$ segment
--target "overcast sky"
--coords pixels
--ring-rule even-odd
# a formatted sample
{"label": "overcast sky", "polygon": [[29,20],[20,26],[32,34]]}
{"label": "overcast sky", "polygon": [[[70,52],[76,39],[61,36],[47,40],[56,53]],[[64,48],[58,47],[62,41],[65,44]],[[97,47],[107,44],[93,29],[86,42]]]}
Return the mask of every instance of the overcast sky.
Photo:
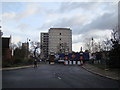
{"label": "overcast sky", "polygon": [[40,39],[40,33],[43,32],[48,32],[48,29],[52,27],[53,28],[61,27],[62,28],[68,27],[72,29],[72,41],[73,51],[80,51],[80,47],[83,46],[83,48],[86,48],[82,45],[84,45],[85,39],[92,38],[92,36],[95,40],[100,41],[98,40],[103,40],[108,37],[109,38],[110,38],[110,34],[112,29],[117,25],[118,15],[118,3],[114,2],[2,2],[0,4],[2,7],[2,12],[0,15],[2,15],[2,26],[3,36],[8,36],[12,35],[12,42],[16,43],[20,41],[23,42],[27,41],[27,38],[31,39],[31,41],[39,41]]}

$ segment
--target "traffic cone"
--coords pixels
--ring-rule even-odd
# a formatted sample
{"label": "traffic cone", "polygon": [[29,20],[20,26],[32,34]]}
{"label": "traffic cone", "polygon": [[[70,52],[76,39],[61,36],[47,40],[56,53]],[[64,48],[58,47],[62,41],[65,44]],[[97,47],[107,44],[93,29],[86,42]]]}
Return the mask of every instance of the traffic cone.
{"label": "traffic cone", "polygon": [[66,65],[66,62],[64,60],[64,65]]}

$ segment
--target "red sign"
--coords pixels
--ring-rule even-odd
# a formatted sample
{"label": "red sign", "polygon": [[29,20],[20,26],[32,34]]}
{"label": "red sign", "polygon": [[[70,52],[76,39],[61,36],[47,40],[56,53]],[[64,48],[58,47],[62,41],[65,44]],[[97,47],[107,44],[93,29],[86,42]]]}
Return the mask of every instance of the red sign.
{"label": "red sign", "polygon": [[83,56],[80,56],[80,60],[83,60]]}

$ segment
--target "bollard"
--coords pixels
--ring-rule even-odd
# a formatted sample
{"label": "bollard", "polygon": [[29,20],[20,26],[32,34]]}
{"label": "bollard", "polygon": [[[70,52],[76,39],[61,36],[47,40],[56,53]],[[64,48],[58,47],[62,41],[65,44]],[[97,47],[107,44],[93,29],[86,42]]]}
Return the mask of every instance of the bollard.
{"label": "bollard", "polygon": [[80,61],[77,61],[77,64],[80,65],[81,64]]}
{"label": "bollard", "polygon": [[50,62],[50,64],[54,64],[54,62]]}
{"label": "bollard", "polygon": [[66,61],[66,65],[68,65],[68,61]]}
{"label": "bollard", "polygon": [[73,61],[74,66],[76,63],[76,61]]}
{"label": "bollard", "polygon": [[72,61],[69,61],[69,64],[72,65]]}

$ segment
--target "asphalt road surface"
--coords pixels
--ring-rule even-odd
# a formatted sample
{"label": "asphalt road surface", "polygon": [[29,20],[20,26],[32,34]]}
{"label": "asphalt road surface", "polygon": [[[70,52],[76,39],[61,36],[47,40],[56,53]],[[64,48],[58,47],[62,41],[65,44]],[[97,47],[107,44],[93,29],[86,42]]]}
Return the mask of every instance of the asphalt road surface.
{"label": "asphalt road surface", "polygon": [[119,88],[119,84],[118,81],[110,79],[93,74],[85,70],[79,66],[71,65],[70,67],[69,65],[67,66],[60,64],[56,65],[42,64],[37,68],[32,68],[34,67],[21,69],[13,70],[3,71],[2,85],[3,87],[1,88]]}

